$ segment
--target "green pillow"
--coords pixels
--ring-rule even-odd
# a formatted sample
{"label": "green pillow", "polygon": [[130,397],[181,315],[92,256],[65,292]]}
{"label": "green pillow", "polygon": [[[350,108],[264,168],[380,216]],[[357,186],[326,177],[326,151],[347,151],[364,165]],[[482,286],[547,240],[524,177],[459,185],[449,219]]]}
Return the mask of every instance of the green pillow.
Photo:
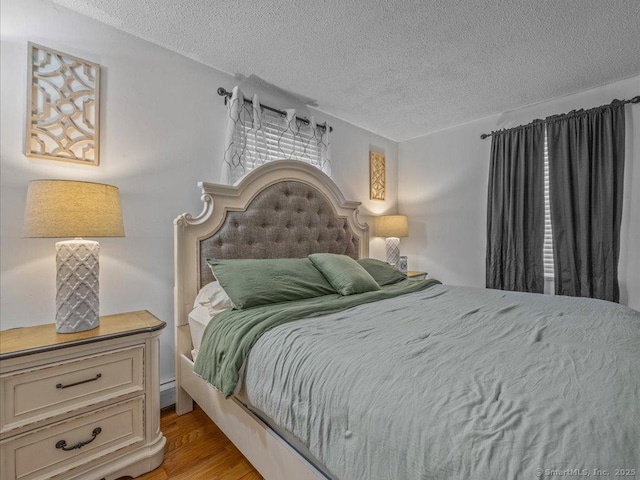
{"label": "green pillow", "polygon": [[386,262],[371,258],[365,258],[357,261],[376,281],[381,286],[394,284],[407,278],[407,275],[399,271],[398,269]]}
{"label": "green pillow", "polygon": [[233,303],[235,309],[243,309],[261,305],[311,298],[336,293],[324,277],[307,258],[265,259],[229,259],[225,260],[209,258],[207,260],[216,278]]}
{"label": "green pillow", "polygon": [[377,290],[380,290],[380,287],[374,278],[361,266],[353,259],[347,256],[327,253],[309,254],[309,258],[315,267],[319,270],[338,293],[343,296]]}

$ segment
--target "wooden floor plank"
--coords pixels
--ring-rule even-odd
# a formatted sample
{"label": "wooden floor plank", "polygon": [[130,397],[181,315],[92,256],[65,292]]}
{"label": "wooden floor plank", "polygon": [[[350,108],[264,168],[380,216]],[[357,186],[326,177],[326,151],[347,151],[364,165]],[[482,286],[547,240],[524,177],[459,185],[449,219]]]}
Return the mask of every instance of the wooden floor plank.
{"label": "wooden floor plank", "polygon": [[177,416],[173,407],[163,410],[161,416],[161,429],[167,440],[163,463],[157,469],[137,478],[142,480],[264,480],[240,452],[196,404],[194,410],[182,416]]}

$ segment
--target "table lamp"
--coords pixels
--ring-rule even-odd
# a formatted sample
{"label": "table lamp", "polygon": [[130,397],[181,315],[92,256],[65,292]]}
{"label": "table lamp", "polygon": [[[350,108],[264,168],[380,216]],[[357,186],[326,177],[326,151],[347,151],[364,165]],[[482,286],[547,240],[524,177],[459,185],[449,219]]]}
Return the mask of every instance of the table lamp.
{"label": "table lamp", "polygon": [[[29,182],[24,219],[24,237],[123,237],[124,229],[118,188],[110,185],[77,181],[55,180],[37,180]],[[56,243],[57,286],[56,301],[56,332],[61,333],[72,333],[93,329],[99,325],[99,242],[76,238],[72,240],[60,241]]]}
{"label": "table lamp", "polygon": [[376,227],[376,235],[382,237],[386,237],[386,252],[387,262],[397,267],[399,266],[400,255],[400,251],[399,247],[400,237],[408,237],[408,224],[406,215],[385,215],[377,218]]}

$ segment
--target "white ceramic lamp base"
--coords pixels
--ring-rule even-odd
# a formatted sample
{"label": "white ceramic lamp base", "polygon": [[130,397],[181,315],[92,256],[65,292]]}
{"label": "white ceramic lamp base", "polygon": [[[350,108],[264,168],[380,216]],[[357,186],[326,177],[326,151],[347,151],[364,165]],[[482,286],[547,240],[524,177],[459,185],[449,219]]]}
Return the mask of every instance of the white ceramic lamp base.
{"label": "white ceramic lamp base", "polygon": [[400,252],[399,245],[400,239],[396,237],[386,237],[386,257],[388,263],[397,267],[399,266],[400,256]]}
{"label": "white ceramic lamp base", "polygon": [[56,254],[57,271],[56,284],[57,288],[56,301],[56,332],[61,333],[73,333],[92,329],[99,326],[99,243],[95,241],[80,239],[56,242]]}

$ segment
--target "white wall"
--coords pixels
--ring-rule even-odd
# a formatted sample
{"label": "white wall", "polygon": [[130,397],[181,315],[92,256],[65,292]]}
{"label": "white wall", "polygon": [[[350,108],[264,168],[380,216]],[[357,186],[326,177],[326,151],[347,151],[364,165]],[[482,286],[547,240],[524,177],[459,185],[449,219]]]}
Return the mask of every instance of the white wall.
{"label": "white wall", "polygon": [[[220,175],[225,108],[215,89],[221,85],[230,90],[237,82],[233,77],[57,6],[38,0],[3,0],[1,4],[0,99],[1,110],[0,185],[0,320],[2,329],[53,322],[55,309],[55,239],[21,239],[24,205],[28,181],[41,178],[86,180],[114,184],[120,188],[126,234],[125,238],[101,239],[101,314],[147,309],[169,324],[161,339],[161,380],[173,379],[173,219],[182,212],[198,213],[201,208],[196,183],[201,180],[217,181]],[[27,158],[23,154],[26,101],[27,41],[32,41],[102,64],[101,105],[101,166],[95,167]],[[397,144],[337,119],[318,113],[318,121],[326,120],[335,128],[332,137],[333,177],[348,199],[363,201],[363,213],[394,213],[397,209]],[[368,201],[368,157],[370,148],[386,153],[388,191],[385,203]],[[372,254],[380,258],[385,255],[380,239],[372,241]],[[286,108],[291,105],[284,101],[273,106]]]}
{"label": "white wall", "polygon": [[[445,283],[484,287],[485,281],[486,211],[490,148],[490,139],[480,141],[480,134],[527,123],[534,119],[582,108],[586,109],[611,102],[614,98],[627,99],[640,94],[640,76],[576,94],[481,120],[400,143],[399,148],[399,211],[409,216],[410,237],[401,241],[402,253],[409,255],[409,268],[425,270]],[[640,310],[640,105],[627,105],[625,182],[619,272],[621,302]]]}

